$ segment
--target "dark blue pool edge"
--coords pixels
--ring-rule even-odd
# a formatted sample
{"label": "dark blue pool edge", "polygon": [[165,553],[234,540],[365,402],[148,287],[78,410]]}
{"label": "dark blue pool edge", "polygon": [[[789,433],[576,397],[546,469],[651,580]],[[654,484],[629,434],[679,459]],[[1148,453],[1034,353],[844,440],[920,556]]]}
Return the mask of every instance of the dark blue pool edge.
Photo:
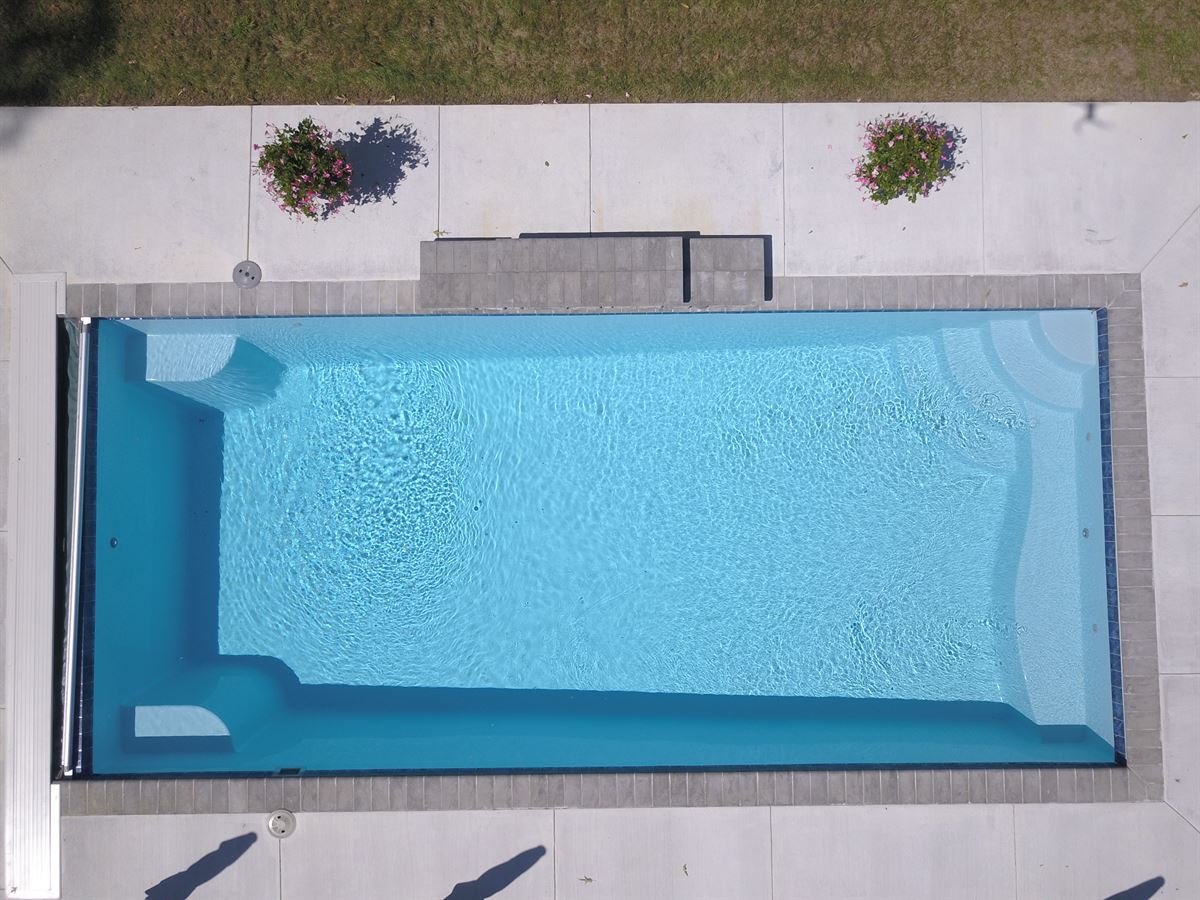
{"label": "dark blue pool edge", "polygon": [[[1072,772],[1076,769],[1087,770],[1097,769],[1114,774],[1125,771],[1127,763],[1124,706],[1122,698],[1120,606],[1116,594],[1121,582],[1117,565],[1119,558],[1117,543],[1120,520],[1142,518],[1137,509],[1128,517],[1121,515],[1121,501],[1117,497],[1120,491],[1114,491],[1113,452],[1120,463],[1121,448],[1114,449],[1112,437],[1113,417],[1124,414],[1122,398],[1136,399],[1124,388],[1114,393],[1110,387],[1110,374],[1125,376],[1142,365],[1140,358],[1140,289],[1138,275],[1098,276],[1068,276],[984,276],[968,278],[961,276],[923,276],[870,279],[854,278],[819,280],[846,282],[847,306],[819,307],[843,309],[951,308],[935,305],[939,282],[950,282],[942,287],[942,293],[956,289],[964,282],[976,284],[968,292],[972,298],[983,296],[985,305],[967,307],[971,309],[1010,309],[1087,307],[1097,310],[1100,335],[1102,411],[1102,436],[1104,451],[1105,515],[1106,554],[1108,558],[1110,631],[1110,642],[1113,664],[1114,716],[1119,751],[1123,754],[1114,768],[1105,767],[1013,768],[1005,778],[1007,784],[1013,781],[1012,772],[1022,772],[1022,797],[1028,793],[1028,775],[1036,771],[1040,785],[1037,797],[1024,798],[1019,802],[1033,802],[1037,800],[1077,799],[1082,800],[1095,799],[1094,784],[1090,790],[1079,786],[1062,784],[1063,790],[1059,790],[1060,776],[1054,773],[1055,786],[1046,785],[1045,773]],[[968,787],[967,800],[979,803],[971,797],[982,790],[977,783],[974,791],[970,790],[972,782],[978,781],[977,773],[1004,773],[1002,768],[977,769],[954,767],[935,769],[907,766],[876,769],[862,769],[848,768],[836,770],[815,769],[801,767],[794,769],[690,769],[687,774],[676,770],[646,770],[644,774],[666,776],[688,774],[712,777],[722,774],[736,775],[743,780],[747,775],[764,776],[773,783],[781,773],[796,773],[810,776],[817,772],[826,773],[836,780],[839,771],[853,782],[858,779],[853,773],[863,773],[869,783],[872,777],[871,772],[909,772],[914,774],[914,802],[953,802],[953,797],[947,800],[917,798],[922,780],[958,782],[958,776],[949,779],[937,778],[937,772],[963,772]],[[1122,319],[1132,310],[1137,312],[1137,343],[1139,354],[1136,367],[1132,367],[1125,353],[1120,360],[1114,359],[1111,370],[1109,351],[1110,308],[1121,310]],[[1161,763],[1157,768],[1135,760],[1130,770],[1136,774],[1124,791],[1108,789],[1100,799],[1125,799],[1124,793],[1143,800],[1161,793]],[[817,308],[816,304],[810,307],[796,297],[803,293],[806,281],[812,298],[819,292],[810,284],[816,279],[782,279],[798,283],[785,290],[777,290],[775,300],[769,308],[773,310]],[[450,773],[410,776],[394,775],[385,780],[392,781],[398,778],[466,778],[477,779],[481,777],[512,778],[543,778],[570,777],[557,773],[546,772],[532,775],[500,773],[494,776],[475,773],[464,776]],[[173,779],[89,779],[93,784],[132,785],[153,781],[157,784],[164,782],[193,783],[191,778]],[[94,801],[89,797],[81,809],[78,803],[67,802],[67,812],[85,812],[103,807],[113,812],[115,804],[108,798],[106,789],[104,801]],[[868,306],[866,281],[873,281],[884,288],[880,305]],[[642,774],[615,770],[599,770],[583,774],[579,777],[633,777]],[[355,784],[379,777],[359,773],[352,777]],[[984,802],[992,802],[987,798],[1002,799],[995,790],[989,791],[983,788]],[[1006,785],[1003,794],[1006,802],[1015,802],[1013,790]],[[887,281],[895,282],[897,289],[890,299],[886,294]],[[121,807],[132,805],[144,810],[145,804],[140,801],[128,805],[123,798],[126,792],[123,786]],[[197,779],[195,783],[216,783],[224,780],[205,776]],[[863,305],[850,307],[857,290],[863,299]],[[872,802],[870,787],[864,789],[864,802]],[[1081,289],[1087,292],[1089,302],[1080,302],[1079,293]],[[1030,292],[1035,292],[1035,303],[1026,305]],[[1115,327],[1129,330],[1128,322],[1119,322]],[[1132,781],[1137,781],[1144,790],[1133,790]],[[1045,301],[1051,299],[1047,294],[1047,286],[1053,297],[1053,306]],[[141,790],[130,787],[128,793],[141,794]],[[901,304],[905,298],[912,299],[913,305]],[[837,298],[839,292],[835,290],[825,294]],[[348,776],[337,776],[335,780],[345,782]],[[239,306],[239,313],[254,313]],[[1148,507],[1144,514],[1148,533]],[[845,802],[856,802],[851,788],[851,797]],[[1137,744],[1129,748],[1136,756]],[[1145,731],[1136,731],[1135,735],[1144,736]],[[951,794],[960,794],[951,785]],[[188,804],[184,803],[179,811],[185,811]],[[887,780],[881,773],[881,785]],[[987,785],[987,776],[983,775],[983,784]],[[338,809],[345,805],[343,796]],[[77,782],[75,787],[83,786],[83,782]],[[362,789],[355,787],[356,796]],[[1104,302],[1092,303],[1093,298]],[[236,782],[243,779],[224,779]],[[324,313],[328,314],[332,311],[325,308]],[[1144,421],[1142,427],[1144,447]],[[945,792],[932,789],[937,794]],[[199,807],[208,805],[201,801]],[[330,778],[318,778],[326,782]]]}

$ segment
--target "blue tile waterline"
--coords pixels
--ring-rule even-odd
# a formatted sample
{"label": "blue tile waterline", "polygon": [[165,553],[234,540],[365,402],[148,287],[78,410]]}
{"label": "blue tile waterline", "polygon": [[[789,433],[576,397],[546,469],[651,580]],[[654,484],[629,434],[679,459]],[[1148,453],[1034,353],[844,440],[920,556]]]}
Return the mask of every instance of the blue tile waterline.
{"label": "blue tile waterline", "polygon": [[1113,745],[1118,757],[1123,760],[1125,753],[1122,666],[1120,644],[1119,607],[1115,523],[1115,502],[1113,485],[1108,353],[1108,309],[1098,309],[1097,314],[1098,370],[1101,409],[1102,475],[1105,534],[1106,605],[1107,609],[1110,641],[1111,688],[1113,704]]}
{"label": "blue tile waterline", "polygon": [[[423,690],[446,700],[481,691],[546,739],[536,751],[514,731],[492,759],[470,758],[471,767],[1008,761],[1068,761],[1062,732],[1011,751],[993,736],[972,750],[951,734],[962,727],[933,713],[939,704],[979,704],[1052,725],[1090,724],[1082,646],[1067,690],[1046,687],[1045,674],[1063,661],[1037,659],[1039,632],[1064,628],[1063,616],[1036,622],[1037,566],[1063,568],[1063,548],[1042,547],[1048,535],[1068,539],[1076,581],[1075,632],[1085,611],[1087,561],[1104,547],[1067,523],[1044,521],[1048,483],[1031,484],[1030,465],[1085,418],[1086,365],[1059,356],[1028,313],[868,313],[551,319],[158,323],[100,345],[117,347],[99,415],[127,416],[117,442],[167,421],[183,485],[164,475],[158,492],[141,487],[161,454],[130,440],[117,463],[149,508],[172,494],[192,540],[173,545],[163,574],[182,584],[184,641],[140,651],[157,659],[160,696],[189,694],[259,724],[281,706],[304,711],[271,733],[317,750],[280,764],[311,769],[459,767],[441,735],[438,754],[394,743],[424,716]],[[546,696],[588,698],[588,715],[630,724],[658,702],[688,712],[676,732],[581,749],[581,732],[545,735]],[[100,497],[97,582],[100,636],[107,575],[138,579],[147,566],[134,526]],[[180,748],[133,751],[111,771],[145,771],[273,770],[261,734],[221,760],[192,759]],[[380,736],[368,753],[335,750],[328,716],[366,694],[390,714],[353,722],[358,733]],[[714,718],[716,709],[758,722],[733,748]],[[397,519],[394,490],[413,458],[419,487]],[[223,339],[233,338],[224,374],[196,377]],[[1086,491],[1090,448],[1081,443],[1069,480]],[[1095,533],[1099,497],[1071,500]],[[582,591],[596,598],[586,615],[574,614],[563,597]],[[838,570],[831,548],[856,559],[855,580]],[[917,577],[896,577],[899,543]],[[122,476],[107,469],[102,430],[100,488]],[[455,715],[453,729],[502,728]],[[109,531],[122,533],[118,552],[102,554]],[[588,472],[603,472],[607,484],[577,483]],[[131,652],[138,639],[127,627],[118,637]],[[904,701],[890,719],[877,705]],[[866,581],[870,595],[839,587]],[[342,479],[311,480],[332,468]],[[161,602],[148,615],[171,619]],[[549,510],[538,523],[530,502]],[[788,719],[803,707],[810,722]]]}

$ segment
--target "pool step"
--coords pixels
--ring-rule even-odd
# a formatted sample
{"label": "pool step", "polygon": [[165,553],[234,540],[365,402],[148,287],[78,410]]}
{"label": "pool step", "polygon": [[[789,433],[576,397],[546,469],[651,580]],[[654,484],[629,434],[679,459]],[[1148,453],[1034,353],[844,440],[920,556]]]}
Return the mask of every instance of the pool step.
{"label": "pool step", "polygon": [[579,310],[666,308],[684,305],[745,307],[770,300],[770,267],[769,236],[702,236],[686,234],[642,235],[539,236],[510,239],[443,239],[421,243],[421,271],[417,303],[420,309],[448,311],[482,309]]}
{"label": "pool step", "polygon": [[284,367],[279,361],[249,341],[230,335],[211,334],[153,333],[146,336],[146,381],[223,411],[257,405],[273,398],[281,381]]}
{"label": "pool step", "polygon": [[[1026,318],[1000,318],[989,323],[990,339],[1005,374],[1022,392],[1042,403],[1075,410],[1083,402],[1084,374],[1095,377],[1094,371],[1089,371],[1089,363],[1094,365],[1095,327],[1091,323],[1092,312],[1084,310],[1063,310],[1039,316],[1039,322]],[[1092,346],[1092,360],[1070,356],[1063,349],[1074,354],[1083,354],[1067,343],[1073,336],[1075,346],[1089,340]],[[1046,331],[1045,319],[1067,324],[1071,327]]]}

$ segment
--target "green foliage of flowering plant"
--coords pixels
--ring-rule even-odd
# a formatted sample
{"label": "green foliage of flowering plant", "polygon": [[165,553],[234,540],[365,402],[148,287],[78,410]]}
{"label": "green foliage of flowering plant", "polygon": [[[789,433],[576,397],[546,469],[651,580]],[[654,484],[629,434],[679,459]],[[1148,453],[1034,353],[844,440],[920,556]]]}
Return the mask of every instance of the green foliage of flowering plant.
{"label": "green foliage of flowering plant", "polygon": [[348,201],[352,173],[350,164],[335,144],[329,131],[307,117],[296,124],[279,127],[269,125],[270,139],[264,146],[254,145],[254,149],[259,151],[257,166],[262,174],[266,189],[280,210],[296,217],[317,220],[326,219]]}
{"label": "green foliage of flowering plant", "polygon": [[947,181],[955,177],[955,172],[964,165],[956,160],[957,149],[965,142],[959,129],[936,121],[927,115],[893,115],[889,114],[866,124],[863,146],[867,153],[854,160],[855,166],[852,177],[870,200],[881,205],[902,197],[912,202],[937,190]]}

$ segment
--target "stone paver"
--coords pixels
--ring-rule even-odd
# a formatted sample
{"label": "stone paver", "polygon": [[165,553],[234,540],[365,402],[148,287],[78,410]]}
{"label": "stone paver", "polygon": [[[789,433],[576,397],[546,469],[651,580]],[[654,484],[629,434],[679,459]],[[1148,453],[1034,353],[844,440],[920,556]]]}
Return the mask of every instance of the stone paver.
{"label": "stone paver", "polygon": [[1140,271],[1200,203],[1200,103],[1008,104],[982,104],[983,216],[987,272]]}
{"label": "stone paver", "polygon": [[524,232],[589,232],[589,108],[583,105],[523,106],[443,107],[441,113],[440,229],[449,237],[515,237]]}
{"label": "stone paver", "polygon": [[357,136],[365,139],[349,145],[345,153],[355,168],[354,185],[380,199],[350,208],[323,222],[297,221],[277,209],[254,171],[243,204],[250,202],[250,229],[238,252],[261,264],[266,281],[417,278],[419,241],[433,238],[438,227],[439,177],[438,109],[434,107],[323,106],[319,107],[253,107],[253,143],[262,144],[268,135],[268,124],[295,123],[308,114],[328,127],[340,141]]}
{"label": "stone paver", "polygon": [[782,258],[784,210],[782,120],[779,104],[676,104],[668,105],[596,105],[591,108],[591,231],[697,231],[703,234],[771,235],[776,258]]}
{"label": "stone paver", "polygon": [[[305,813],[300,816],[295,834],[281,843],[282,897],[309,900],[355,898],[359,900],[406,898],[425,900],[450,896],[458,884],[480,881],[496,890],[494,879],[512,884],[501,896],[535,900],[554,897],[554,814],[549,811],[485,811],[463,814],[451,812],[346,814],[342,813]],[[455,896],[478,897],[491,896],[493,891],[461,889]],[[485,874],[509,862],[512,868]]]}
{"label": "stone paver", "polygon": [[1200,831],[1200,675],[1162,675],[1162,682],[1165,800]]}
{"label": "stone paver", "polygon": [[1153,259],[1142,274],[1146,340],[1146,375],[1151,376],[1200,377],[1200,211],[1193,213],[1174,238]]}
{"label": "stone paver", "polygon": [[1154,516],[1153,521],[1153,542],[1155,597],[1159,621],[1158,636],[1161,673],[1200,675],[1200,515]]}
{"label": "stone paver", "polygon": [[556,896],[561,900],[607,897],[702,898],[740,900],[771,897],[771,836],[770,809],[664,809],[564,810],[556,813],[555,836]]}
{"label": "stone paver", "polygon": [[1200,515],[1200,455],[1195,448],[1200,447],[1200,378],[1158,378],[1147,378],[1147,413],[1145,417],[1149,428],[1151,448],[1150,465],[1150,486],[1152,505],[1155,515]]}
{"label": "stone paver", "polygon": [[[979,104],[880,105],[876,104],[790,104],[784,105],[786,173],[786,275],[843,275],[939,273],[976,273],[984,271],[981,187],[985,171],[980,134]],[[900,199],[878,208],[866,201],[850,176],[854,159],[863,153],[861,123],[888,113],[924,111],[964,131],[966,138],[958,158],[967,164],[947,187],[915,204]],[[1068,264],[1060,271],[1074,271]]]}
{"label": "stone paver", "polygon": [[768,253],[763,238],[721,237],[692,237],[687,240],[689,259],[690,302],[698,306],[715,304],[720,305],[751,306],[766,301]]}
{"label": "stone paver", "polygon": [[244,256],[246,242],[250,107],[191,107],[0,109],[0,134],[9,119],[22,124],[0,149],[0,167],[6,174],[0,186],[0,254],[17,273],[65,272],[72,281],[198,281],[230,278],[233,265]]}
{"label": "stone paver", "polygon": [[879,898],[883,897],[960,898],[1010,898],[1015,897],[1013,807],[1001,804],[982,807],[960,806],[803,808],[773,809],[773,897],[777,900],[811,898]]}
{"label": "stone paver", "polygon": [[512,240],[443,240],[421,244],[421,278],[417,293],[417,307],[423,311],[447,312],[481,310],[552,310],[559,311],[665,307],[683,302],[684,242],[680,236],[646,236],[634,237],[592,236],[568,238],[523,238]]}
{"label": "stone paver", "polygon": [[1109,897],[1159,877],[1165,881],[1156,897],[1190,898],[1200,896],[1200,835],[1165,804],[1122,805],[1098,804],[1086,807],[1050,804],[1015,808],[1017,896],[1024,900]]}
{"label": "stone paver", "polygon": [[[148,889],[175,875],[174,890],[162,896],[180,896],[272,899],[279,896],[280,882],[279,842],[266,831],[264,817],[239,815],[170,816],[74,817],[63,821],[62,852],[62,900],[122,900],[144,896]],[[182,874],[210,853],[217,854],[206,864],[189,874]]]}

